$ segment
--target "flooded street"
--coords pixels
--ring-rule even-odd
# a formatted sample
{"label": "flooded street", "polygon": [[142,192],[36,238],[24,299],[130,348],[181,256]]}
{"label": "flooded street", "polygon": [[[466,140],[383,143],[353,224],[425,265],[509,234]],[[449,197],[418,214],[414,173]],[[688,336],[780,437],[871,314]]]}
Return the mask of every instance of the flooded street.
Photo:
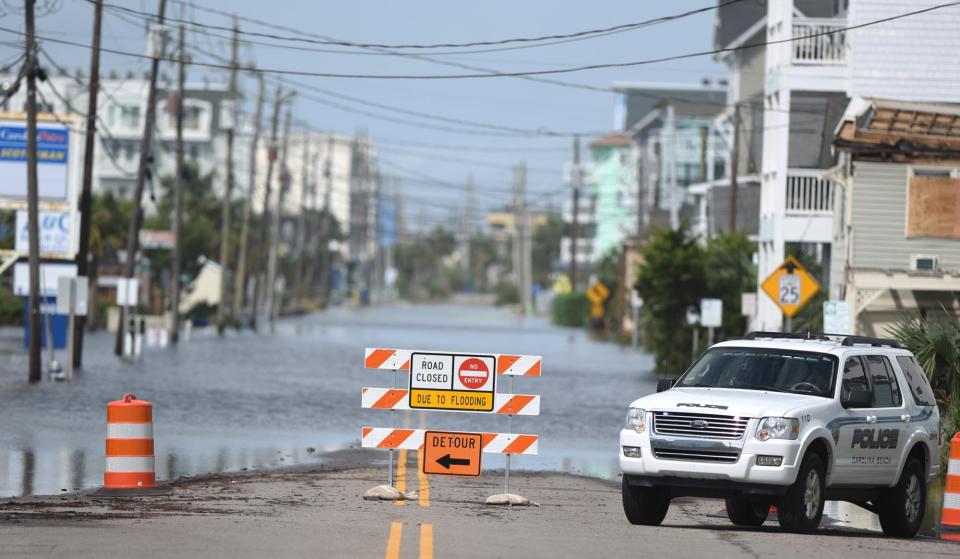
{"label": "flooded street", "polygon": [[[129,391],[153,402],[158,479],[173,479],[187,475],[316,463],[321,452],[358,445],[361,426],[392,427],[391,411],[360,409],[360,387],[393,387],[394,373],[361,368],[365,346],[543,355],[543,377],[515,379],[514,393],[542,394],[542,415],[514,418],[512,432],[541,434],[540,455],[514,458],[513,468],[564,471],[602,477],[616,477],[617,434],[628,402],[655,389],[651,356],[616,345],[590,340],[583,330],[554,327],[541,317],[521,319],[508,310],[476,306],[433,305],[429,306],[396,305],[358,310],[341,309],[280,322],[276,334],[232,333],[224,338],[202,331],[176,349],[148,350],[138,363],[121,363],[111,354],[113,336],[99,333],[89,338],[84,371],[71,383],[26,383],[24,352],[12,349],[0,357],[0,496],[58,493],[102,484],[106,403]],[[506,432],[506,417],[436,412],[397,412],[397,426]],[[485,468],[503,467],[502,456],[485,457]],[[398,375],[397,387],[406,381]]]}

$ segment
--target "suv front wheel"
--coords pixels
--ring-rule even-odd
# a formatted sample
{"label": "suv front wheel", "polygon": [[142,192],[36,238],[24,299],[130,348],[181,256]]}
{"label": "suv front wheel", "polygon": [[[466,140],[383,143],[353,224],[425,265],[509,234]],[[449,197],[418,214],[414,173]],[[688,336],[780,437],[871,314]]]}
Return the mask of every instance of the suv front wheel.
{"label": "suv front wheel", "polygon": [[631,486],[628,481],[628,476],[624,474],[622,482],[622,493],[623,509],[630,524],[654,526],[660,525],[666,516],[670,502],[670,498],[666,489],[658,487],[647,487]]}
{"label": "suv front wheel", "polygon": [[779,501],[777,510],[779,523],[782,529],[790,532],[807,533],[814,531],[818,527],[823,513],[825,498],[825,480],[823,463],[819,455],[811,453],[804,457],[795,483],[789,487],[788,491]]}
{"label": "suv front wheel", "polygon": [[926,487],[923,467],[919,460],[913,458],[908,461],[904,467],[897,485],[889,489],[879,503],[879,521],[884,534],[891,537],[908,538],[913,537],[919,529],[923,520],[926,506]]}

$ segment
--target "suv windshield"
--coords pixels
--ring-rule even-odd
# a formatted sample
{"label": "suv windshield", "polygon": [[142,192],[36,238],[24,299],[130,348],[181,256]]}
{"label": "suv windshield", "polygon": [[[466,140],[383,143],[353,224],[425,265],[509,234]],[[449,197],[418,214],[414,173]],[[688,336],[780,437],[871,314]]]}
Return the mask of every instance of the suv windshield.
{"label": "suv windshield", "polygon": [[838,361],[835,356],[817,353],[774,349],[763,349],[722,347],[707,350],[677,383],[677,387],[702,387],[762,390],[832,397]]}

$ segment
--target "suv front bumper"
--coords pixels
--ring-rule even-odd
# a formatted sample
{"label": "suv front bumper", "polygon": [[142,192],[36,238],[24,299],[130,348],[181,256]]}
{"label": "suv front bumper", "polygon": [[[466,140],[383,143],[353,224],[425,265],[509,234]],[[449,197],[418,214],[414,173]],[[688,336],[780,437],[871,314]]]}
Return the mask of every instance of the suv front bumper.
{"label": "suv front bumper", "polygon": [[[743,439],[735,441],[720,441],[685,437],[655,438],[659,449],[665,442],[676,448],[682,448],[685,442],[692,449],[725,446],[729,449],[740,451],[735,461],[721,462],[684,459],[667,459],[655,457],[649,430],[642,433],[623,428],[620,434],[619,464],[623,473],[633,479],[648,480],[644,483],[654,483],[656,478],[664,478],[658,485],[677,485],[669,480],[682,479],[720,482],[718,486],[759,485],[788,486],[794,483],[799,466],[798,461],[801,445],[799,440],[778,440],[758,441],[752,435],[755,421],[751,421]],[[757,455],[778,456],[783,458],[780,466],[757,466]],[[624,455],[624,446],[640,448],[640,457],[628,457]]]}

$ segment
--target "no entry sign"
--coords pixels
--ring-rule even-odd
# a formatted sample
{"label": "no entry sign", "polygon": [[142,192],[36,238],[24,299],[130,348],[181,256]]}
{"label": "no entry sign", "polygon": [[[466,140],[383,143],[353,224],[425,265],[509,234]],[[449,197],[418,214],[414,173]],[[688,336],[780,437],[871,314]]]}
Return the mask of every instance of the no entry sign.
{"label": "no entry sign", "polygon": [[410,358],[409,407],[414,409],[452,410],[482,412],[494,412],[494,405],[496,358],[490,355],[479,355],[444,353],[413,353]]}
{"label": "no entry sign", "polygon": [[455,475],[476,477],[480,475],[482,450],[482,435],[478,433],[470,433],[427,431],[424,435],[424,448],[423,471],[426,474]]}

